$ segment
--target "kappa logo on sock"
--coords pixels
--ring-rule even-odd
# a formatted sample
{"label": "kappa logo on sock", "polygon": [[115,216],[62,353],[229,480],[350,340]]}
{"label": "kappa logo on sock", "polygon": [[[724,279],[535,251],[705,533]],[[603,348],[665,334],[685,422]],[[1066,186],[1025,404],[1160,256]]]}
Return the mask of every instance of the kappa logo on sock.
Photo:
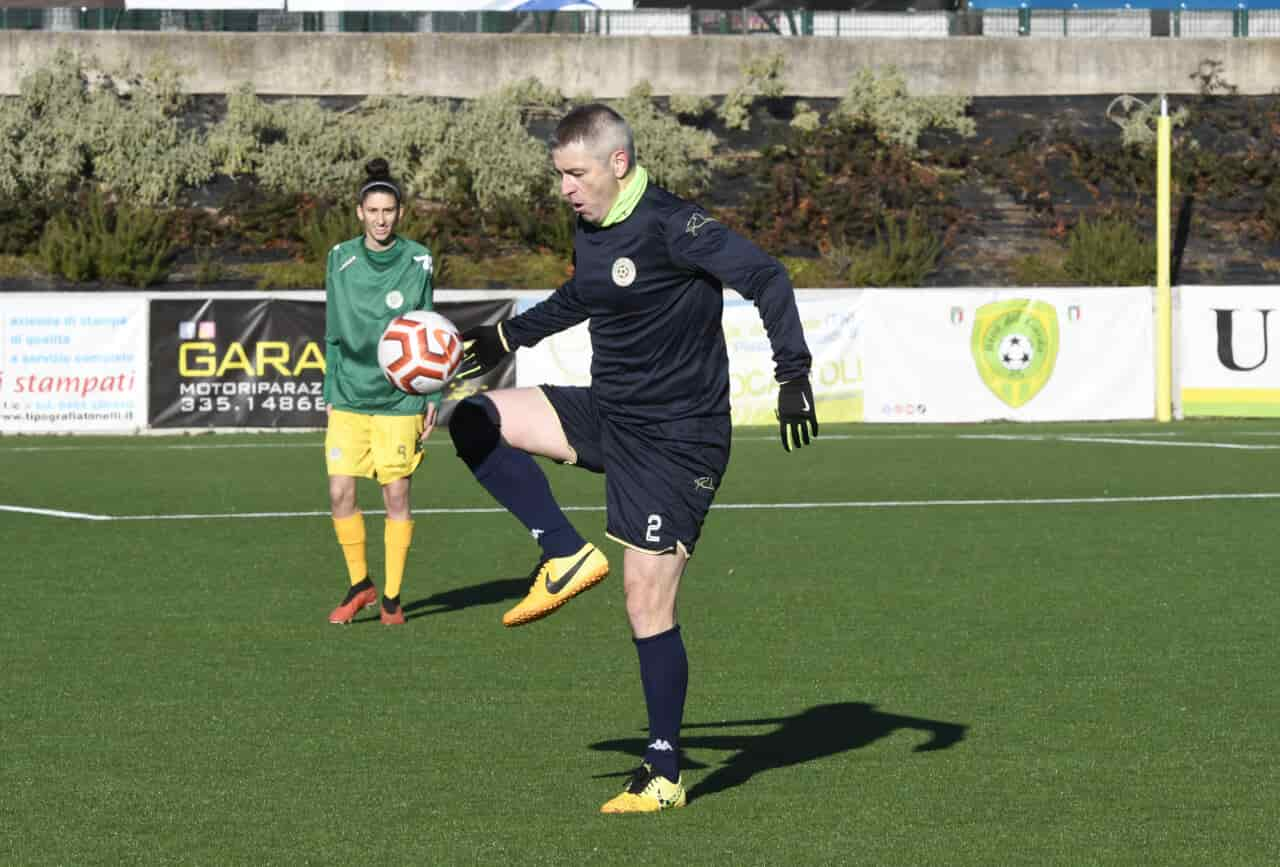
{"label": "kappa logo on sock", "polygon": [[668,752],[673,752],[674,749],[670,742],[664,739],[658,739],[648,745],[647,749],[655,751]]}
{"label": "kappa logo on sock", "polygon": [[529,531],[531,535],[535,541],[539,540],[541,536],[545,531],[539,528],[534,528]]}

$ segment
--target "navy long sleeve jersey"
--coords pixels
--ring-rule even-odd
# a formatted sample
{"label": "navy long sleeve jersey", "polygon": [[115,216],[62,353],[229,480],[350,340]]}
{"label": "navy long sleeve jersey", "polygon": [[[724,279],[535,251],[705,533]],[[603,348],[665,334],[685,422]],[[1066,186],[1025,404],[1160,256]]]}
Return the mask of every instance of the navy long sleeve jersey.
{"label": "navy long sleeve jersey", "polygon": [[778,261],[692,204],[651,183],[629,217],[604,229],[579,219],[574,240],[575,275],[547,299],[502,326],[511,347],[534,345],[545,337],[588,319],[592,350],[591,387],[601,408],[612,416],[646,422],[658,422],[730,412],[728,359],[722,323],[723,288],[728,286],[756,304],[772,347],[776,379],[780,382],[809,374],[811,362],[789,277]]}

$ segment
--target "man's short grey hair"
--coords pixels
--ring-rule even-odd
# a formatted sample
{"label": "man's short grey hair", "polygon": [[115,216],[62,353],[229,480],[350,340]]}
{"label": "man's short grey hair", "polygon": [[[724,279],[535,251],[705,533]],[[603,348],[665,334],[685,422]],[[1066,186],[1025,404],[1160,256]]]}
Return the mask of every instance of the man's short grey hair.
{"label": "man's short grey hair", "polygon": [[634,141],[632,130],[626,120],[610,107],[601,103],[591,103],[574,108],[561,119],[549,140],[549,147],[552,153],[565,146],[580,142],[588,152],[603,161],[612,153],[623,149],[628,157],[628,169],[636,165]]}

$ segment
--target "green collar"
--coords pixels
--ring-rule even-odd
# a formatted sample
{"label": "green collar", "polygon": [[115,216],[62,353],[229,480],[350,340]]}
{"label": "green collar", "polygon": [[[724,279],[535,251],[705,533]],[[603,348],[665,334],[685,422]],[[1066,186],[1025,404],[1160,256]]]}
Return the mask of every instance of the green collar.
{"label": "green collar", "polygon": [[620,193],[600,226],[604,228],[611,226],[624,220],[632,213],[647,188],[648,182],[648,174],[643,166],[637,166],[635,176]]}
{"label": "green collar", "polygon": [[382,270],[394,264],[400,257],[402,246],[399,242],[398,236],[393,235],[394,240],[390,246],[384,250],[378,251],[372,250],[367,246],[362,236],[359,246],[369,264],[377,270]]}

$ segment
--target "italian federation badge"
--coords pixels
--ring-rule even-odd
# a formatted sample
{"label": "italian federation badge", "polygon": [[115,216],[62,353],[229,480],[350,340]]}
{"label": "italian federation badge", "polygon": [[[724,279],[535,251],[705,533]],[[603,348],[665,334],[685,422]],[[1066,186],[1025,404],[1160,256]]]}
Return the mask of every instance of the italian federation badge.
{"label": "italian federation badge", "polygon": [[1021,407],[1037,395],[1052,376],[1059,345],[1059,330],[1056,310],[1051,304],[1025,299],[1016,299],[984,305],[976,310],[971,341],[971,350],[981,378],[994,395],[1011,408]]}

